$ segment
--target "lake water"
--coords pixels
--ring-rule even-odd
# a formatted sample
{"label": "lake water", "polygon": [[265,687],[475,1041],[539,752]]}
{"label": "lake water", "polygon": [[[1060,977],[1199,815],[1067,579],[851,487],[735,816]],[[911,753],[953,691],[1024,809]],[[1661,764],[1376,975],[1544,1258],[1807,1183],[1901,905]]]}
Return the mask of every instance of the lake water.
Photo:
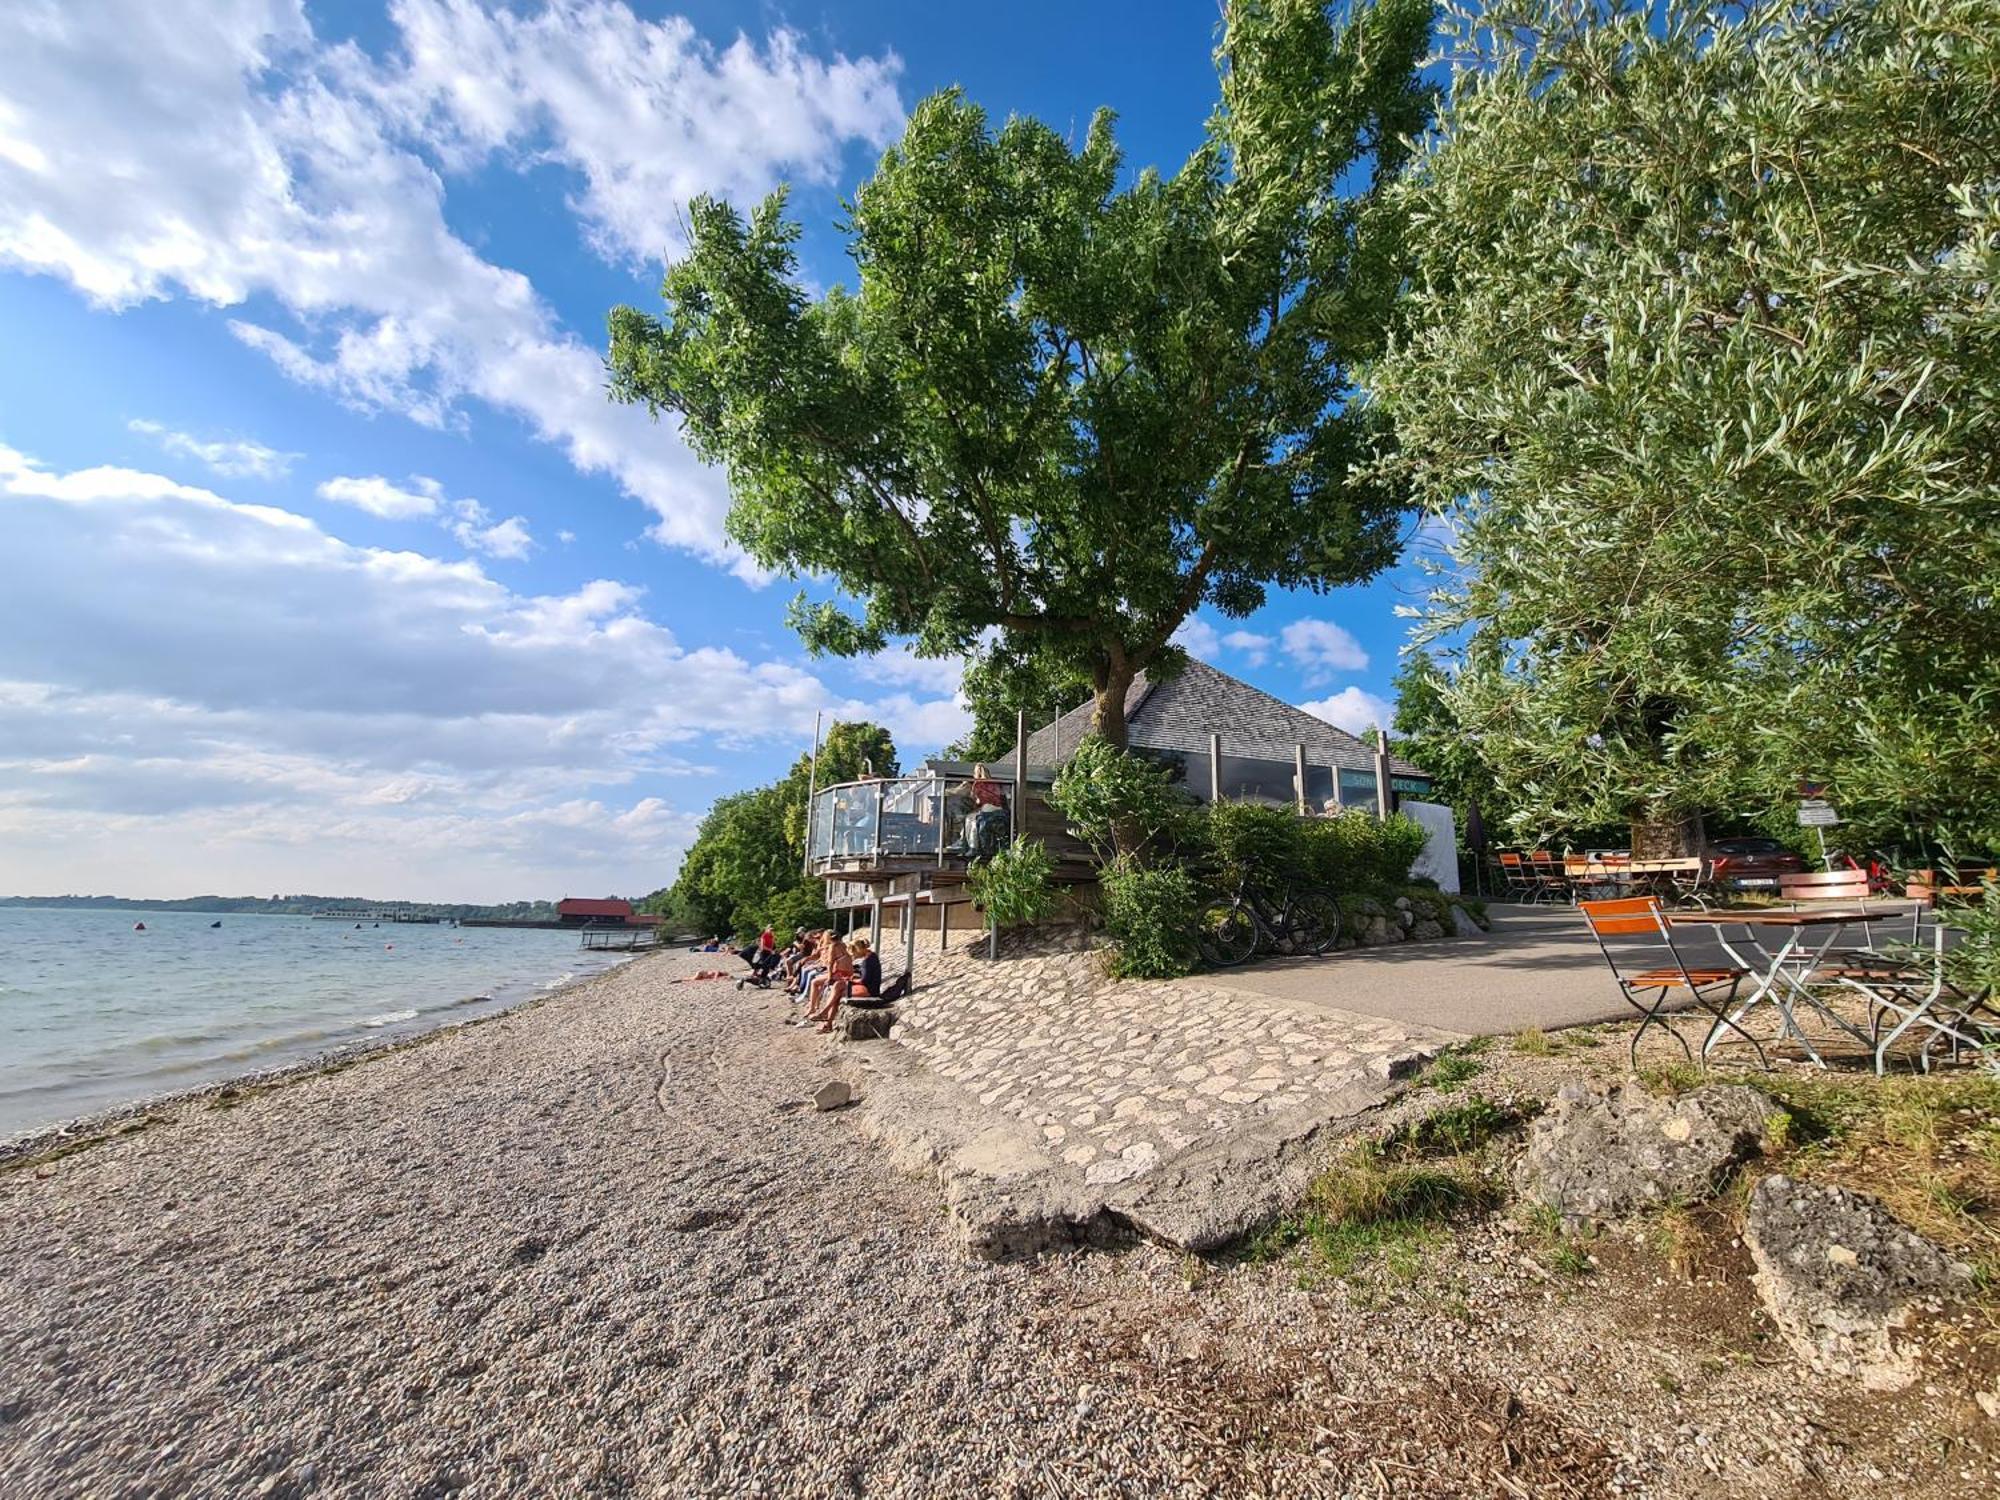
{"label": "lake water", "polygon": [[620,962],[619,956],[581,952],[576,932],[389,924],[374,927],[300,917],[152,911],[0,908],[0,1139],[135,1099],[307,1059],[340,1046],[410,1034],[486,1014]]}

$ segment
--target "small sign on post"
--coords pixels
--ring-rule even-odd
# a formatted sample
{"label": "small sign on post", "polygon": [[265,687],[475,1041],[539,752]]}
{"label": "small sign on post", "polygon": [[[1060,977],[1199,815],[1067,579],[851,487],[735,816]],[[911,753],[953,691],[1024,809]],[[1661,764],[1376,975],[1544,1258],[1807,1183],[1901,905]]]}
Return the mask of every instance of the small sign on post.
{"label": "small sign on post", "polygon": [[1831,802],[1818,798],[1804,798],[1799,801],[1797,820],[1800,827],[1826,827],[1839,825],[1841,820]]}

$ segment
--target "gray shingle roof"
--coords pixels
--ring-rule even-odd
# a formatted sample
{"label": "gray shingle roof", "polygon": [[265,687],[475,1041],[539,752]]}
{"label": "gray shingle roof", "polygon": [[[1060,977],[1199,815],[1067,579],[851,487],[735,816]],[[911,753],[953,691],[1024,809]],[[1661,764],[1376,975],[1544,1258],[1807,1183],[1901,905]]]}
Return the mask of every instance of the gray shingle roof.
{"label": "gray shingle roof", "polygon": [[[1142,672],[1126,694],[1127,739],[1132,747],[1206,755],[1211,732],[1223,735],[1224,754],[1291,764],[1296,744],[1304,743],[1309,764],[1373,772],[1373,752],[1366,743],[1306,712],[1193,658],[1180,673],[1156,685]],[[1090,729],[1094,710],[1088,701],[1029,735],[1028,758],[1032,765],[1056,765],[1070,757]],[[1395,775],[1421,777],[1428,774],[1391,752],[1391,769]]]}

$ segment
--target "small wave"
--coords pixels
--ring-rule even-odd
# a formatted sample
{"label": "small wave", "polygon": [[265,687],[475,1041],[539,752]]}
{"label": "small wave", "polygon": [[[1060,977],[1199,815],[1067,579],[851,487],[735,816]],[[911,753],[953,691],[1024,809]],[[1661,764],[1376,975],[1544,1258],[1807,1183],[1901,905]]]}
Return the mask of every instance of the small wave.
{"label": "small wave", "polygon": [[576,976],[573,971],[567,971],[539,987],[545,991],[555,990],[572,981]]}
{"label": "small wave", "polygon": [[483,1004],[492,1003],[494,997],[487,995],[476,995],[461,998],[449,1003],[452,1008],[474,1004]]}
{"label": "small wave", "polygon": [[420,1012],[415,1009],[404,1009],[380,1014],[363,1020],[360,1024],[367,1029],[375,1029],[416,1019]]}

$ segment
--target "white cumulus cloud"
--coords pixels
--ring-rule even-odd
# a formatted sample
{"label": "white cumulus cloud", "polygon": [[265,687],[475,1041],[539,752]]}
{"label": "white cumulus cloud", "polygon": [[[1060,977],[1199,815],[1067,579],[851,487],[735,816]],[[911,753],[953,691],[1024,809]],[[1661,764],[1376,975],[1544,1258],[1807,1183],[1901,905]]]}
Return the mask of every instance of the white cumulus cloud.
{"label": "white cumulus cloud", "polygon": [[1267,664],[1272,648],[1277,644],[1273,637],[1245,629],[1235,629],[1222,636],[1222,644],[1233,651],[1242,654],[1247,666],[1256,667]]}
{"label": "white cumulus cloud", "polygon": [[133,419],[128,424],[129,430],[154,439],[165,452],[199,461],[214,472],[225,477],[281,478],[288,473],[291,465],[301,455],[279,451],[261,443],[245,439],[202,439],[149,419]]}
{"label": "white cumulus cloud", "polygon": [[1329,697],[1299,705],[1304,711],[1356,736],[1373,726],[1388,726],[1393,716],[1394,704],[1356,686],[1350,686]]}
{"label": "white cumulus cloud", "polygon": [[433,427],[461,422],[469,399],[514,416],[584,473],[606,475],[653,511],[655,538],[761,577],[724,536],[725,484],[641,411],[607,403],[599,353],[565,328],[525,275],[484,258],[450,228],[445,212],[449,175],[495,154],[524,170],[553,160],[579,179],[573,202],[594,242],[629,255],[659,255],[682,197],[699,189],[748,196],[789,172],[824,178],[851,141],[878,142],[898,117],[894,58],[820,60],[790,31],[716,51],[681,21],[642,22],[618,0],[566,0],[525,17],[433,0],[410,0],[393,8],[396,43],[382,58],[317,37],[298,0],[210,0],[197,6],[128,1],[84,6],[16,5],[0,10],[0,265],[61,277],[105,309],[176,296],[238,310],[228,326],[287,375],[363,410],[391,410]]}
{"label": "white cumulus cloud", "polygon": [[1322,681],[1337,672],[1366,670],[1370,658],[1352,634],[1343,627],[1331,621],[1306,617],[1283,626],[1280,637],[1285,654],[1305,673],[1309,681]]}
{"label": "white cumulus cloud", "polygon": [[905,744],[924,751],[960,732],[965,710],[956,698],[897,693],[876,704],[849,699],[793,663],[686,645],[646,613],[642,589],[602,577],[554,595],[515,592],[472,561],[347,543],[304,516],[141,471],[107,466],[61,472],[0,443],[0,534],[8,537],[8,586],[0,589],[0,890],[109,889],[164,895],[203,889],[313,888],[492,900],[575,887],[647,891],[667,880],[696,820],[649,780],[679,778],[760,739],[804,746],[816,709],[884,717]]}
{"label": "white cumulus cloud", "polygon": [[461,544],[470,551],[499,559],[518,560],[526,558],[533,549],[533,540],[526,519],[518,515],[496,521],[481,503],[472,498],[455,502],[454,517],[448,528]]}
{"label": "white cumulus cloud", "polygon": [[406,486],[395,484],[379,476],[336,476],[320,483],[314,492],[323,500],[353,506],[380,518],[394,520],[419,518],[436,514],[443,497],[443,487],[437,480],[415,475]]}

